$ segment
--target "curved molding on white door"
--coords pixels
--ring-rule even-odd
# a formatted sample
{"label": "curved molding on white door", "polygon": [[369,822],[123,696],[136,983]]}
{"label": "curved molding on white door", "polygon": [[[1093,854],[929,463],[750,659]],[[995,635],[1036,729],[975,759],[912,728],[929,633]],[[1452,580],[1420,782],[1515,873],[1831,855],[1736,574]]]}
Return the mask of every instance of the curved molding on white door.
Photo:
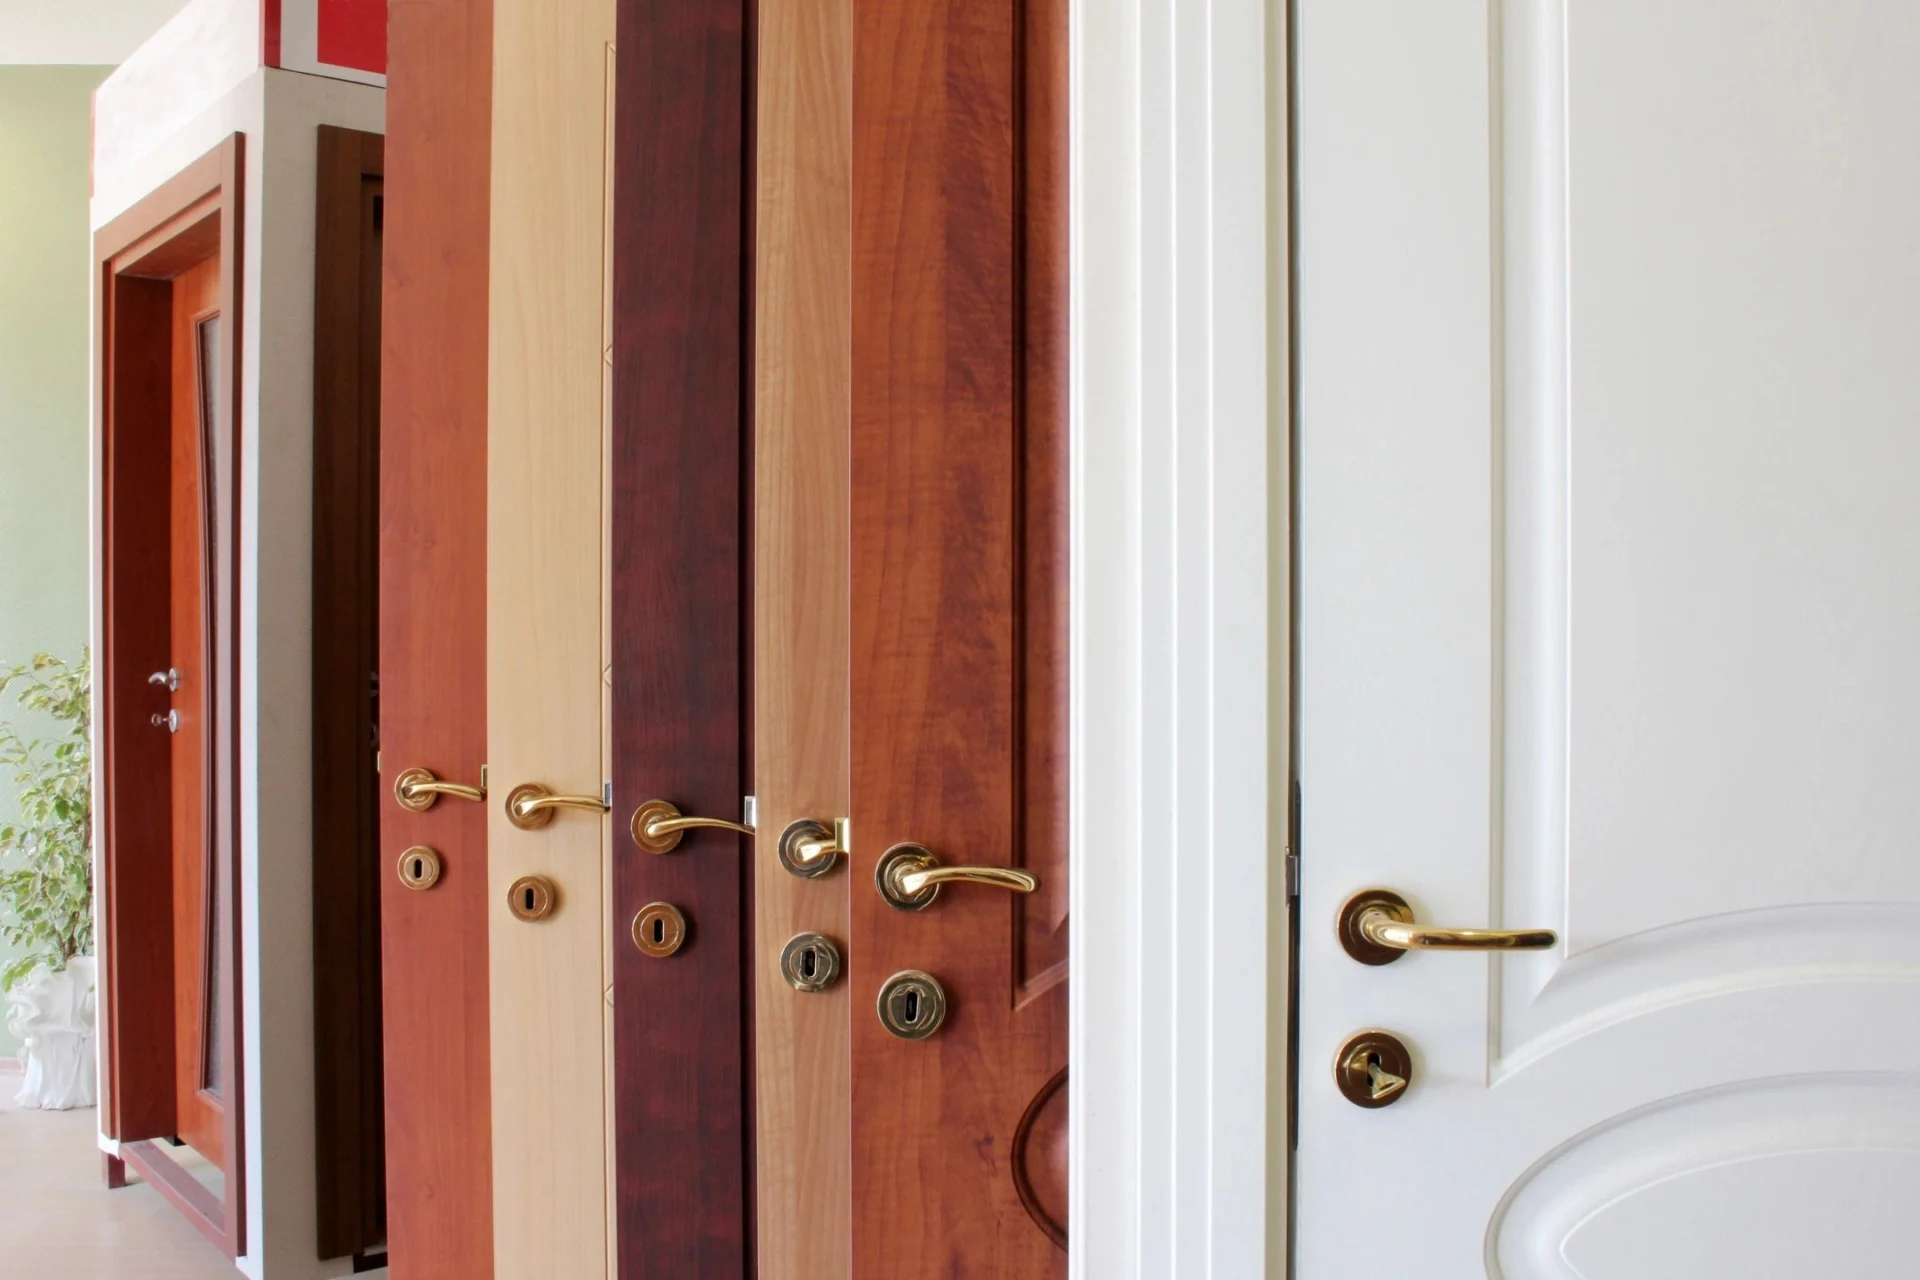
{"label": "curved molding on white door", "polygon": [[[1510,1046],[1494,1064],[1494,1078],[1512,1075],[1586,1037],[1679,1005],[1714,1001],[1753,992],[1805,985],[1920,983],[1920,903],[1831,903],[1800,905],[1730,913],[1643,931],[1556,962],[1553,974],[1526,1008],[1508,1009],[1501,1040]],[[1527,963],[1522,956],[1505,963]]]}
{"label": "curved molding on white door", "polygon": [[1687,1280],[1702,1276],[1894,1275],[1911,1269],[1906,1226],[1920,1197],[1920,1074],[1860,1072],[1772,1078],[1674,1098],[1592,1128],[1537,1161],[1504,1196],[1487,1229],[1487,1274],[1495,1280]]}

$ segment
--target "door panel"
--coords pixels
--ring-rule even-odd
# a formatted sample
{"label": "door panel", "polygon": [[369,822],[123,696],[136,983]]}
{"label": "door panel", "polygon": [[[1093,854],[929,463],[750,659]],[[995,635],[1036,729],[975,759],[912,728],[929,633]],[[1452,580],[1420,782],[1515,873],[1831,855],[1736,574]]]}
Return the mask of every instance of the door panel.
{"label": "door panel", "polygon": [[[596,811],[562,808],[530,830],[508,816],[514,789],[528,783],[598,802],[604,778],[602,676],[606,68],[614,21],[613,0],[494,0],[495,31],[488,479],[489,924],[492,976],[495,1274],[503,1280],[581,1280],[608,1274],[608,1215],[603,882],[606,818]],[[510,910],[511,888],[524,876],[542,876],[557,888],[557,905],[546,918],[526,921]]]}
{"label": "door panel", "polygon": [[172,292],[172,433],[170,494],[170,670],[178,675],[168,709],[178,727],[171,733],[175,1115],[176,1135],[217,1166],[223,1162],[220,1056],[216,1051],[219,948],[213,934],[218,871],[211,841],[210,610],[211,517],[207,471],[215,408],[211,393],[218,383],[218,340],[221,264],[217,253],[176,276]]}
{"label": "door panel", "polygon": [[[1910,1265],[1901,1202],[1914,1195],[1920,875],[1907,851],[1920,818],[1912,787],[1920,575],[1897,549],[1913,543],[1920,259],[1910,230],[1920,205],[1919,23],[1890,6],[1749,4],[1737,21],[1699,1],[1485,5],[1308,1],[1299,6],[1301,979],[1298,1264],[1301,1275],[1378,1271],[1421,1256],[1436,1273],[1590,1277],[1899,1270]],[[1422,923],[1551,927],[1556,945],[1533,955],[1416,954],[1375,969],[1349,959],[1330,924],[1348,893],[1378,883],[1405,894]],[[1389,1109],[1364,1113],[1337,1094],[1328,1062],[1349,1032],[1377,1025],[1414,1048],[1414,1083]],[[1361,1224],[1357,1204],[1394,1206]]]}
{"label": "door panel", "polygon": [[759,1280],[843,1280],[850,1275],[852,1134],[849,1018],[856,996],[844,975],[821,991],[800,992],[780,974],[787,941],[804,932],[820,933],[847,952],[850,879],[844,861],[821,877],[790,874],[778,855],[782,834],[796,821],[811,819],[827,825],[848,814],[848,607],[850,323],[849,231],[852,39],[852,0],[762,0],[757,10],[754,468],[754,784],[760,820],[755,846],[754,911],[756,1225]]}
{"label": "door panel", "polygon": [[[666,800],[688,815],[740,822],[748,787],[745,513],[745,202],[746,13],[738,0],[620,0],[618,26],[612,383],[612,633],[616,1156],[619,1274],[625,1280],[720,1280],[747,1275],[748,1122],[747,843],[730,831],[690,831],[670,854],[643,854],[625,832],[645,801]],[[631,940],[635,916],[655,901],[672,905],[688,922],[684,946],[665,959],[644,955]]]}
{"label": "door panel", "polygon": [[[400,772],[417,766],[455,784],[480,785],[486,756],[487,357],[490,110],[493,21],[491,3],[422,0],[393,6],[389,19],[382,338],[380,602],[382,931],[387,1110],[389,1261],[395,1280],[425,1280],[450,1275],[483,1280],[493,1274],[486,810],[483,805],[448,796],[418,814],[400,807],[391,794]],[[404,851],[419,844],[439,852],[441,877],[425,891],[406,887],[395,872]]]}
{"label": "door panel", "polygon": [[[855,8],[852,181],[851,734],[854,1274],[864,1280],[961,1275],[1065,1275],[1066,849],[1065,345],[1065,5],[997,9],[888,1]],[[1032,896],[980,885],[949,884],[925,911],[897,910],[874,889],[881,855],[902,841],[923,844],[944,864],[1024,868],[1040,881]],[[898,1039],[879,1023],[873,1002],[888,976],[908,968],[933,974],[949,996],[945,1025],[925,1041]]]}

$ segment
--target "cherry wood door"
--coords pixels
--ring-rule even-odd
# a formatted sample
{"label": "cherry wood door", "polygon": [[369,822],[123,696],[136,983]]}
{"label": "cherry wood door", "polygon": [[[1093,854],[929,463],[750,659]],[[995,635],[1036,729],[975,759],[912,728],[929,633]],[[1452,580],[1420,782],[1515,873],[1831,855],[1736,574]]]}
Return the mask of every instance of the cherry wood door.
{"label": "cherry wood door", "polygon": [[213,530],[207,469],[216,420],[219,352],[221,261],[217,253],[174,277],[171,304],[171,442],[168,486],[171,534],[169,542],[170,666],[157,674],[168,692],[165,728],[170,735],[172,808],[174,1057],[175,1134],[216,1166],[223,1162],[223,1057],[218,1046],[218,966],[223,958],[214,931],[219,874],[211,830],[211,631],[208,614],[213,592],[209,576]]}
{"label": "cherry wood door", "polygon": [[[493,1273],[487,844],[486,806],[449,796],[420,813],[400,807],[392,791],[401,772],[418,767],[457,784],[481,785],[486,757],[487,409],[492,16],[489,0],[410,0],[390,6],[384,193],[379,593],[382,922],[389,1265],[395,1280],[487,1280]],[[409,888],[395,872],[404,851],[418,845],[436,851],[443,870],[430,888]]]}
{"label": "cherry wood door", "polygon": [[[1067,1006],[1066,53],[1064,0],[986,6],[963,0],[855,0],[852,112],[851,684],[853,1261],[856,1280],[1064,1277]],[[950,883],[924,911],[897,910],[874,890],[881,855],[900,842],[924,844],[942,863],[1021,868],[1039,878],[1037,893]],[[896,1039],[876,1018],[875,997],[890,975],[909,968],[934,975],[950,1002],[943,1026],[926,1040]]]}
{"label": "cherry wood door", "polygon": [[[737,1280],[750,1274],[748,842],[727,830],[690,831],[671,853],[642,853],[628,834],[631,817],[648,799],[669,801],[685,814],[740,822],[748,786],[745,486],[749,456],[744,436],[747,312],[747,6],[740,0],[619,0],[617,28],[612,322],[611,569],[615,1150],[618,1274],[625,1280]],[[672,906],[686,920],[685,943],[665,958],[643,954],[632,940],[634,919],[653,902]]]}

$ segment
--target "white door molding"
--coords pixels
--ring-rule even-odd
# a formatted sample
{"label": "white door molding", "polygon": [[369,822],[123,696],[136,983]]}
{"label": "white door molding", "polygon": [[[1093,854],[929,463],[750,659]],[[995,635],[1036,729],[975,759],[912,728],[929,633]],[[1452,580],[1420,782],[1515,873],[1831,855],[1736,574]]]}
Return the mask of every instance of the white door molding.
{"label": "white door molding", "polygon": [[1218,1280],[1284,1274],[1285,899],[1279,870],[1285,836],[1287,663],[1285,353],[1283,152],[1284,30],[1265,0],[1073,0],[1072,358],[1073,674],[1071,1273],[1075,1280]]}

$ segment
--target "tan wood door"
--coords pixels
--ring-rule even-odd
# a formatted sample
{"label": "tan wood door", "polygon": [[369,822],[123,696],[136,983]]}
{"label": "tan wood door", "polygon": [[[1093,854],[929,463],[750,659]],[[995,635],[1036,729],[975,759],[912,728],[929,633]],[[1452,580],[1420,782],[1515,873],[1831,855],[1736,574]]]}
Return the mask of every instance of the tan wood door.
{"label": "tan wood door", "polygon": [[[755,783],[760,798],[755,911],[757,1218],[761,1275],[796,1280],[1064,1276],[1066,1263],[1067,725],[1065,4],[999,8],[884,0],[818,5],[781,0],[760,6],[755,457]],[[812,820],[817,841],[849,817],[843,854],[796,875],[794,823]],[[783,958],[821,949],[831,942],[844,974],[821,992]],[[927,887],[888,874],[964,869],[976,874]]]}
{"label": "tan wood door", "polygon": [[170,582],[170,670],[157,674],[171,696],[166,725],[171,731],[175,1095],[177,1136],[216,1166],[223,1163],[225,1068],[218,1018],[220,949],[215,929],[218,877],[211,826],[211,640],[209,624],[211,547],[214,542],[207,463],[213,451],[218,409],[221,258],[217,253],[174,278],[171,315]]}

